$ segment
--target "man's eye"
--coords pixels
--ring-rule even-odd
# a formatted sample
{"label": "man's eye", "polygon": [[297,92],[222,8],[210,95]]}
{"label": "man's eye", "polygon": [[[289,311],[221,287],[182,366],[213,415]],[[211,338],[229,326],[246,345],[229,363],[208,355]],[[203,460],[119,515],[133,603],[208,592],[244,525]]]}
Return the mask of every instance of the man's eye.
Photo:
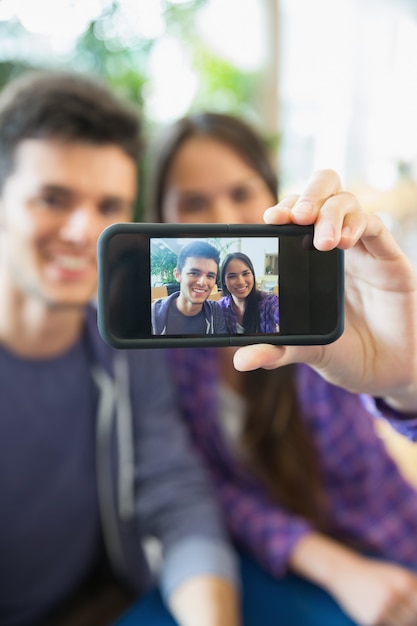
{"label": "man's eye", "polygon": [[40,206],[50,209],[66,209],[69,205],[69,201],[66,197],[54,194],[42,196],[38,198],[37,203]]}
{"label": "man's eye", "polygon": [[251,198],[251,194],[250,190],[246,187],[241,186],[243,187],[237,187],[231,191],[231,196],[232,200],[238,203],[242,203],[247,201]]}

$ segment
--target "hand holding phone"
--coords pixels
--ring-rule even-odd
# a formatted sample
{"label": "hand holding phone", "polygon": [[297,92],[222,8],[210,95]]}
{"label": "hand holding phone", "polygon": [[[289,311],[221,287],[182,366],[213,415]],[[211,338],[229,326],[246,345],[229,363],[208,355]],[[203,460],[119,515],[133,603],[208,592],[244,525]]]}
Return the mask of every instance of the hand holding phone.
{"label": "hand holding phone", "polygon": [[181,225],[130,223],[112,225],[103,232],[98,241],[98,269],[99,273],[98,316],[99,330],[105,340],[117,348],[198,346],[237,346],[256,343],[291,345],[313,345],[330,343],[338,338],[343,330],[343,252],[337,249],[322,253],[313,247],[313,226],[234,225],[188,224]]}
{"label": "hand holding phone", "polygon": [[279,345],[267,345],[273,342],[243,347],[235,352],[234,361],[236,369],[244,371],[262,368],[272,369],[295,363],[306,363],[317,371],[324,379],[351,392],[368,394],[385,400],[388,404],[400,411],[415,415],[417,408],[417,277],[415,269],[379,216],[362,210],[357,198],[344,189],[337,173],[331,170],[321,170],[314,173],[300,196],[292,195],[285,197],[264,213],[264,220],[271,225],[287,224],[314,225],[314,245],[322,251],[331,251],[337,247],[345,251],[344,260],[348,281],[344,295],[345,307],[345,329],[339,340],[329,345],[294,343],[284,341]]}

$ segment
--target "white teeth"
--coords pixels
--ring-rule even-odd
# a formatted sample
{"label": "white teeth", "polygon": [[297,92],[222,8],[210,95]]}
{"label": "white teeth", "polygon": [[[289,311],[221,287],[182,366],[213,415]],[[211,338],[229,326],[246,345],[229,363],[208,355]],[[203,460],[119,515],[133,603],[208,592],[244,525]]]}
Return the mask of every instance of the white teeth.
{"label": "white teeth", "polygon": [[62,268],[72,270],[81,270],[85,269],[88,265],[88,260],[82,257],[66,256],[59,256],[55,258],[57,262]]}

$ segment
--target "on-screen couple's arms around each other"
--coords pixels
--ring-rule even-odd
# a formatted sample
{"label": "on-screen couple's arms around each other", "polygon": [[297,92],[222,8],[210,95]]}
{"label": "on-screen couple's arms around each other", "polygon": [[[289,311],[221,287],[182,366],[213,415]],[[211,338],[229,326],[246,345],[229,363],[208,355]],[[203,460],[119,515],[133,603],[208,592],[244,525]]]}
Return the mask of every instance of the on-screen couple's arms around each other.
{"label": "on-screen couple's arms around each other", "polygon": [[[164,556],[161,577],[161,587],[163,595],[180,626],[236,626],[240,624],[238,602],[238,574],[234,552],[229,545],[208,477],[192,447],[184,425],[176,410],[175,394],[172,387],[164,353],[158,349],[131,353],[131,386],[135,409],[140,417],[134,422],[137,465],[136,473],[137,483],[136,507],[143,531],[161,541]],[[152,385],[144,374],[152,370]],[[197,596],[200,603],[197,611],[196,600]]]}
{"label": "on-screen couple's arms around each other", "polygon": [[351,391],[384,398],[387,403],[398,411],[417,413],[417,275],[411,263],[377,215],[364,213],[354,195],[344,191],[339,178],[332,170],[322,170],[313,175],[302,194],[285,198],[265,213],[265,222],[277,224],[294,223],[302,225],[315,224],[314,244],[318,250],[326,251],[338,247],[345,250],[345,331],[336,342],[323,346],[277,346],[263,345],[247,346],[236,351],[234,360],[237,370],[247,370],[262,367],[270,369],[294,362],[305,362],[314,368],[327,380]]}
{"label": "on-screen couple's arms around each other", "polygon": [[216,334],[228,334],[228,329],[227,329],[225,317],[223,309],[217,301],[210,301],[209,305],[212,313],[214,322],[213,325],[214,326],[213,331]]}
{"label": "on-screen couple's arms around each other", "polygon": [[230,295],[226,295],[221,298],[218,302],[219,309],[221,308],[224,318],[225,322],[226,332],[230,334],[235,334],[237,331],[237,315],[232,305],[232,300]]}
{"label": "on-screen couple's arms around each other", "polygon": [[363,556],[335,541],[323,535],[313,532],[301,538],[294,548],[290,561],[290,566],[293,571],[315,583],[327,591],[354,621],[363,626],[411,626],[417,623],[417,575],[408,569],[396,564]]}

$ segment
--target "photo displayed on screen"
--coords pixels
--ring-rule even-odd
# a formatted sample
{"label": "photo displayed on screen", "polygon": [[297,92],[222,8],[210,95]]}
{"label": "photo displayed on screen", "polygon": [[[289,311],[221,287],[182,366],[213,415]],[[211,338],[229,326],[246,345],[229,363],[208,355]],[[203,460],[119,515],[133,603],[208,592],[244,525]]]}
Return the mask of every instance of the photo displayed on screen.
{"label": "photo displayed on screen", "polygon": [[243,334],[247,335],[279,333],[279,278],[278,263],[279,241],[277,237],[244,237],[182,238],[169,237],[163,238],[152,238],[150,242],[150,269],[152,334],[173,336],[230,335]]}

